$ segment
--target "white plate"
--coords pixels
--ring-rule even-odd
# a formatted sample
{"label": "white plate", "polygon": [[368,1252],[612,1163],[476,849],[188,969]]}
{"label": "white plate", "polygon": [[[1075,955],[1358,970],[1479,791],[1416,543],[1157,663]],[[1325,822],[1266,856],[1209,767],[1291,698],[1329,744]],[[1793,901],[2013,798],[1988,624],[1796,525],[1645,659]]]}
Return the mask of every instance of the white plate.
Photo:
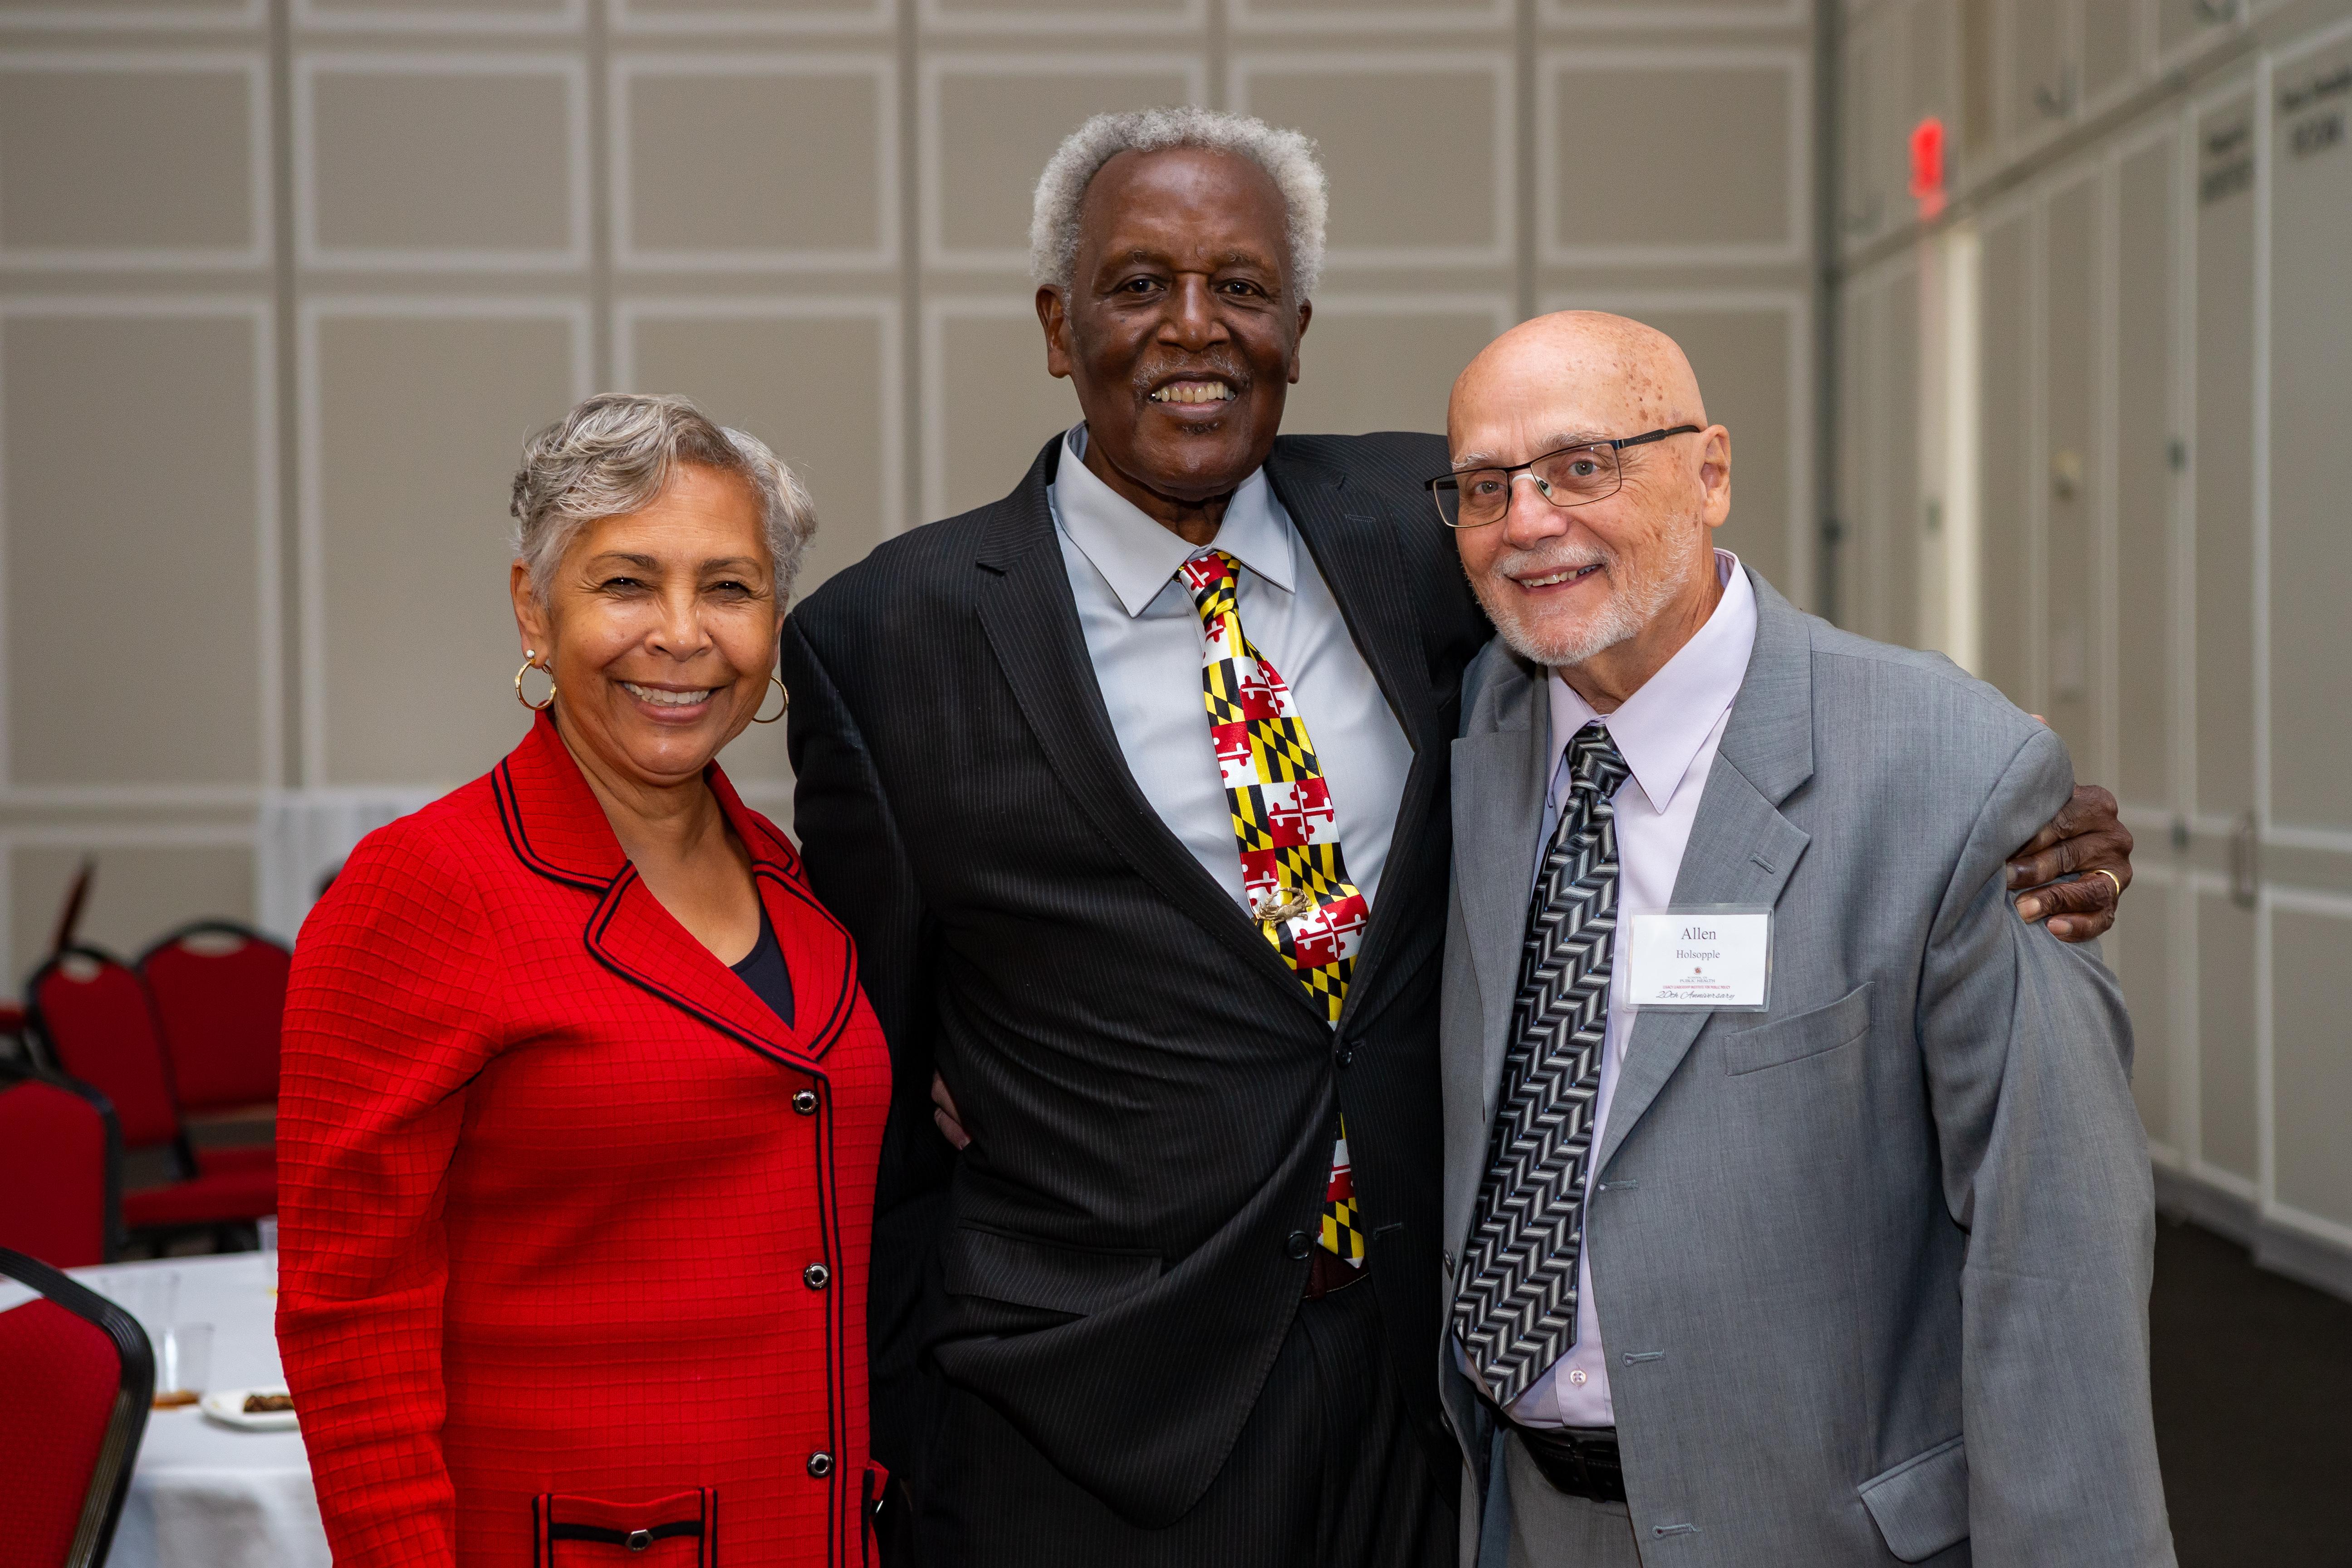
{"label": "white plate", "polygon": [[199,1406],[205,1415],[224,1425],[246,1430],[261,1431],[289,1430],[298,1427],[298,1415],[294,1411],[247,1413],[242,1408],[246,1398],[252,1394],[283,1394],[288,1391],[281,1386],[274,1388],[244,1388],[213,1391],[202,1396]]}

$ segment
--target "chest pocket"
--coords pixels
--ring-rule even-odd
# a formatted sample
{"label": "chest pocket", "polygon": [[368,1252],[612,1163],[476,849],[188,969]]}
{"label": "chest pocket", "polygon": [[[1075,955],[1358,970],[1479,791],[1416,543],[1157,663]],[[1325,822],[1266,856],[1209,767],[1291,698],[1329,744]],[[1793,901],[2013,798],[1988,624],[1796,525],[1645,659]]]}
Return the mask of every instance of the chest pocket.
{"label": "chest pocket", "polygon": [[1756,1072],[1840,1048],[1862,1037],[1870,1030],[1873,983],[1865,983],[1838,1001],[1754,1028],[1723,1036],[1718,1042],[1727,1075],[1737,1075]]}

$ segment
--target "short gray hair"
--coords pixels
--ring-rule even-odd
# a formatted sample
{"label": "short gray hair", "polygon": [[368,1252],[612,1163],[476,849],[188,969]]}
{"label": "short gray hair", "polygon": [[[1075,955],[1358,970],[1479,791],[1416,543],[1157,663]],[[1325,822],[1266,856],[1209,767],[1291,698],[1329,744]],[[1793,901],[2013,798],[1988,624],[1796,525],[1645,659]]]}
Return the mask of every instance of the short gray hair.
{"label": "short gray hair", "polygon": [[1276,128],[1253,116],[1188,106],[1094,115],[1066,139],[1047,164],[1035,188],[1031,231],[1031,273],[1035,284],[1068,289],[1073,280],[1080,237],[1080,208],[1088,184],[1105,164],[1121,153],[1196,149],[1236,154],[1256,163],[1273,179],[1284,200],[1289,248],[1287,282],[1294,300],[1311,298],[1324,259],[1328,187],[1312,140],[1294,130]]}
{"label": "short gray hair", "polygon": [[659,495],[677,463],[690,463],[739,476],[749,483],[761,502],[763,537],[772,559],[779,606],[786,605],[803,553],[817,525],[814,505],[800,479],[757,437],[713,423],[683,395],[607,393],[592,396],[528,439],[511,489],[514,550],[528,567],[534,594],[543,605],[562,553],[587,523],[643,510]]}

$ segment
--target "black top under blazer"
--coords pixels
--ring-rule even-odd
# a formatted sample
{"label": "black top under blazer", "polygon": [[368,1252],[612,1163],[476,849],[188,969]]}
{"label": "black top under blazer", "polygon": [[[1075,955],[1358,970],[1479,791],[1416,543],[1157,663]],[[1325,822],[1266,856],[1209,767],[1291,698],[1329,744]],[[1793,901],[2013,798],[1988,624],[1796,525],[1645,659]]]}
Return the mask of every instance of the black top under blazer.
{"label": "black top under blazer", "polygon": [[[1045,498],[1063,444],[1051,440],[1010,497],[887,542],[800,605],[782,633],[797,829],[814,890],[856,939],[862,982],[893,1051],[894,1108],[878,1177],[870,1315],[876,1455],[919,1491],[933,1448],[929,1380],[941,1374],[999,1408],[1057,1467],[1137,1525],[1160,1526],[1188,1510],[1222,1467],[1299,1305],[1338,1121],[1344,1110],[1377,1295],[1407,1407],[1440,1441],[1431,1357],[1441,1335],[1437,1003],[1449,858],[1449,756],[1464,668],[1491,634],[1421,482],[1447,466],[1441,437],[1281,437],[1265,468],[1414,749],[1391,852],[1340,1022],[1330,1027],[1259,931],[1156,815],[1127,769],[1093,673]],[[951,1085],[973,1145],[956,1156],[932,1126],[927,1092],[935,1064]]]}

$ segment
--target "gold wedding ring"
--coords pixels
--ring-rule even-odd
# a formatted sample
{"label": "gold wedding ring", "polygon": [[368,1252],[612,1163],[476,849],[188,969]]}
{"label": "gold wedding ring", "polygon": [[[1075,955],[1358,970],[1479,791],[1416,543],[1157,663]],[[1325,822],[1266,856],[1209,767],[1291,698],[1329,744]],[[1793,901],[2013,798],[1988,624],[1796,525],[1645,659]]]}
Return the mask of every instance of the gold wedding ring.
{"label": "gold wedding ring", "polygon": [[2095,874],[2105,876],[2115,887],[2116,902],[2119,904],[2123,891],[2123,886],[2114,871],[2105,868],[2094,868]]}

